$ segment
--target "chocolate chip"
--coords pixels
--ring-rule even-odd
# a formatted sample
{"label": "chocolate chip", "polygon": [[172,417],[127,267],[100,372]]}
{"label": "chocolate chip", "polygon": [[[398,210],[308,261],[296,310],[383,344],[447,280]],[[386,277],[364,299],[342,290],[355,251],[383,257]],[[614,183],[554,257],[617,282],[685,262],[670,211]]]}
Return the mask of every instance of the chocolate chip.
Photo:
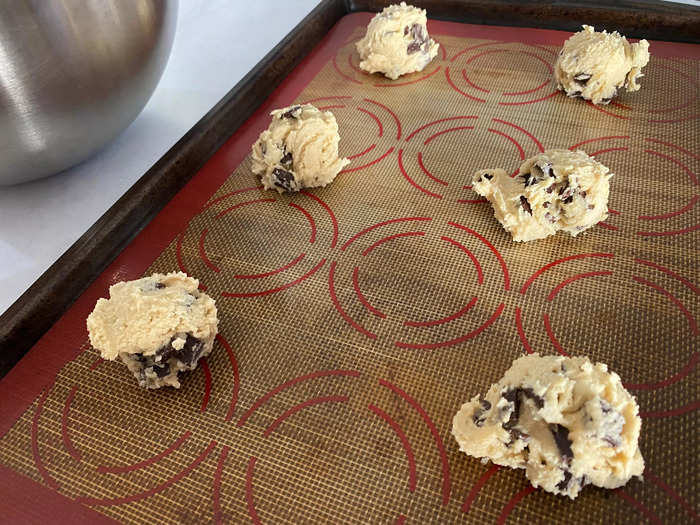
{"label": "chocolate chip", "polygon": [[555,177],[555,176],[552,171],[552,167],[551,163],[547,162],[546,162],[542,164],[537,164],[533,165],[533,168],[535,168],[540,172],[542,176],[546,176]]}
{"label": "chocolate chip", "polygon": [[532,165],[530,169],[533,175],[533,179],[530,184],[534,184],[541,181],[545,176],[549,175],[550,177],[554,177],[554,174],[552,172],[552,166],[550,162],[545,162],[542,164],[537,163]]}
{"label": "chocolate chip", "polygon": [[[427,35],[425,34],[422,26],[418,23],[411,25],[410,32],[414,40],[408,45],[407,50],[407,54],[412,54],[420,51],[422,46],[426,43],[427,39]],[[407,34],[405,29],[403,34]]]}
{"label": "chocolate chip", "polygon": [[162,289],[166,287],[166,285],[160,282],[156,282],[155,284],[155,288],[158,289]]}
{"label": "chocolate chip", "polygon": [[508,402],[513,405],[513,409],[510,414],[508,421],[503,422],[502,426],[504,429],[509,431],[517,425],[520,416],[521,402],[521,397],[525,397],[532,400],[537,409],[540,409],[544,407],[544,399],[536,394],[531,388],[513,388],[503,392],[502,397]]}
{"label": "chocolate chip", "polygon": [[[575,192],[574,188],[570,187],[567,182],[567,184],[560,189],[558,194],[563,200],[570,199],[568,198],[572,197]],[[567,202],[571,202],[570,200]]]}
{"label": "chocolate chip", "polygon": [[482,399],[480,402],[480,408],[475,411],[472,417],[475,426],[479,427],[483,426],[486,419],[483,412],[490,410],[491,406],[492,406],[490,402],[486,400]]}
{"label": "chocolate chip", "polygon": [[155,366],[154,365],[153,370],[158,377],[161,378],[167,376],[170,372],[170,367],[168,363],[165,363],[164,366]]}
{"label": "chocolate chip", "polygon": [[546,214],[545,212],[545,217],[550,223],[554,223],[557,221],[556,217],[555,217],[548,212]]}
{"label": "chocolate chip", "polygon": [[272,173],[276,180],[274,182],[275,186],[277,186],[285,190],[289,191],[293,191],[294,174],[287,171],[279,168],[275,168]]}
{"label": "chocolate chip", "polygon": [[411,27],[411,33],[414,39],[417,40],[421,41],[425,41],[427,40],[427,36],[424,31],[423,26],[420,24],[415,23]]}
{"label": "chocolate chip", "polygon": [[301,108],[301,106],[297,105],[298,106],[294,106],[284,113],[280,115],[280,118],[285,118],[289,119],[298,117],[294,114],[297,113]]}
{"label": "chocolate chip", "polygon": [[573,200],[573,195],[571,195],[563,200],[563,203],[566,204],[570,204]]}
{"label": "chocolate chip", "polygon": [[403,31],[404,36],[408,35],[410,28],[409,26],[405,26],[404,29],[404,33]]}
{"label": "chocolate chip", "polygon": [[503,398],[510,403],[511,403],[515,402],[518,396],[518,389],[516,388],[511,388],[504,392],[502,395]]}
{"label": "chocolate chip", "polygon": [[178,336],[174,336],[169,343],[162,347],[152,356],[151,361],[153,362],[158,361],[162,363],[168,361],[177,351],[172,347],[172,343]]}
{"label": "chocolate chip", "polygon": [[293,158],[291,153],[290,152],[286,152],[284,156],[280,159],[280,164],[286,167],[291,169],[291,168],[293,164]]}
{"label": "chocolate chip", "polygon": [[569,439],[569,429],[559,424],[550,424],[549,429],[553,436],[555,442],[563,459],[568,462],[573,458],[573,451],[571,448],[571,442]]}
{"label": "chocolate chip", "polygon": [[563,478],[556,486],[556,488],[562,491],[566,490],[572,477],[571,471],[565,470],[563,472]]}
{"label": "chocolate chip", "polygon": [[620,444],[618,441],[613,438],[609,436],[604,436],[606,437],[601,438],[612,447],[615,448],[619,446]]}
{"label": "chocolate chip", "polygon": [[590,482],[586,475],[579,477],[575,477],[567,470],[563,470],[564,476],[562,480],[556,485],[559,490],[565,491],[574,487],[574,486],[578,486],[579,489],[586,485]]}
{"label": "chocolate chip", "polygon": [[413,54],[419,52],[423,43],[414,41],[412,43],[407,46],[407,54]]}
{"label": "chocolate chip", "polygon": [[523,392],[523,389],[518,388],[507,391],[503,394],[503,398],[513,403],[513,409],[508,420],[501,425],[503,429],[509,431],[510,439],[506,446],[510,447],[518,439],[525,441],[529,441],[530,435],[514,427],[518,424],[520,414],[521,402],[520,396]]}
{"label": "chocolate chip", "polygon": [[515,441],[519,439],[526,440],[528,440],[530,436],[526,433],[514,428],[513,428],[509,430],[510,437],[511,439],[508,445],[512,444]]}
{"label": "chocolate chip", "polygon": [[514,406],[511,412],[508,420],[502,423],[502,428],[509,430],[513,428],[518,422],[520,414],[520,402],[519,389],[515,388],[508,390],[502,394],[502,397],[511,404]]}
{"label": "chocolate chip", "polygon": [[185,344],[184,342],[183,348],[176,352],[178,359],[189,366],[192,366],[200,356],[203,349],[203,342],[190,334],[187,334]]}
{"label": "chocolate chip", "polygon": [[537,408],[540,409],[544,407],[544,399],[536,394],[532,388],[522,388],[520,390],[523,395],[528,398],[531,399]]}
{"label": "chocolate chip", "polygon": [[589,74],[584,73],[580,73],[576,75],[575,74],[574,79],[584,85],[586,85],[586,84],[591,77],[591,75]]}
{"label": "chocolate chip", "polygon": [[550,202],[545,201],[543,204],[544,209],[545,208],[548,208],[550,204]]}
{"label": "chocolate chip", "polygon": [[533,176],[529,173],[524,173],[519,176],[522,177],[524,181],[524,186],[526,187],[529,185],[535,184],[535,177]]}
{"label": "chocolate chip", "polygon": [[546,188],[545,191],[546,193],[550,194],[554,191],[555,185],[553,184]]}
{"label": "chocolate chip", "polygon": [[606,434],[600,437],[601,439],[613,448],[620,446],[622,439],[622,433],[625,423],[625,419],[623,415],[613,407],[604,399],[600,399],[599,403],[602,415],[602,420],[599,425],[600,427],[606,429]]}
{"label": "chocolate chip", "polygon": [[580,194],[582,198],[585,198],[587,196],[587,192],[585,191],[581,191]]}
{"label": "chocolate chip", "polygon": [[493,175],[487,174],[489,173],[484,173],[483,176],[485,178],[488,180],[489,180],[493,179]]}
{"label": "chocolate chip", "polygon": [[532,210],[530,205],[526,197],[524,196],[520,196],[520,201],[522,206],[525,211],[531,215],[532,215]]}

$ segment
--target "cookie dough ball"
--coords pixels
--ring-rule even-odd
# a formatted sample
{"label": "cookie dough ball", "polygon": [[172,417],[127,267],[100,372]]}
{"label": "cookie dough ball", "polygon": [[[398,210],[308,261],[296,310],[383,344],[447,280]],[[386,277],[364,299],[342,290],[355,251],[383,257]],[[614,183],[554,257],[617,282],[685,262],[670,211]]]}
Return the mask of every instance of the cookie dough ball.
{"label": "cookie dough ball", "polygon": [[608,208],[609,180],[613,175],[607,167],[588,156],[584,151],[554,150],[546,151],[523,162],[517,176],[511,179],[503,169],[479,170],[473,177],[473,190],[491,202],[496,218],[512,236],[514,241],[528,241],[547,237],[561,230],[575,236],[607,218]]}
{"label": "cookie dough ball", "polygon": [[638,444],[641,422],[636,401],[623,387],[619,376],[600,363],[594,364],[584,357],[541,356],[534,354],[517,359],[499,382],[491,386],[485,396],[476,396],[462,406],[454,418],[452,431],[462,451],[472,456],[504,466],[524,469],[533,486],[574,499],[586,484],[612,489],[622,486],[634,476],[642,477],[644,463]]}
{"label": "cookie dough ball", "polygon": [[254,173],[260,175],[263,186],[267,189],[275,189],[280,193],[285,191],[292,192],[307,188],[325,186],[334,180],[336,176],[350,161],[338,156],[339,133],[336,119],[330,111],[322,112],[310,104],[291,106],[271,112],[272,120],[267,130],[263,131],[252,149],[252,169]]}
{"label": "cookie dough ball", "polygon": [[649,61],[648,43],[645,39],[631,45],[620,33],[595,32],[593,27],[584,25],[583,30],[575,34],[566,41],[555,64],[554,73],[558,89],[564,90],[569,97],[579,96],[596,104],[607,104],[617,93],[618,89],[624,86],[627,91],[637,91],[640,87],[637,81],[642,75],[641,70]]}
{"label": "cookie dough ball", "polygon": [[137,280],[117,283],[109,288],[110,299],[100,298],[86,322],[91,343],[100,352],[103,359],[113,360],[119,357],[134,375],[141,387],[155,389],[166,385],[179,388],[178,372],[195,369],[200,358],[209,354],[212,349],[218,326],[217,311],[214,301],[208,296],[198,290],[199,282],[182,272],[165,274],[157,274]]}
{"label": "cookie dough ball", "polygon": [[375,16],[370,22],[367,28],[366,35],[355,44],[361,59],[360,68],[370,73],[380,72],[393,81],[402,75],[423,70],[428,63],[437,55],[439,44],[430,39],[426,27],[426,11],[401,2],[401,5],[391,5]]}

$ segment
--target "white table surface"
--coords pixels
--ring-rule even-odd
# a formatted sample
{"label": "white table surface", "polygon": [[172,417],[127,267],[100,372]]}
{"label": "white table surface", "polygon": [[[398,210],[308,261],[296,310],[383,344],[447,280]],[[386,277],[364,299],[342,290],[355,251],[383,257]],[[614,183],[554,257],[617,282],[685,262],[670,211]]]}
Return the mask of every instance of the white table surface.
{"label": "white table surface", "polygon": [[180,0],[176,31],[171,55],[163,75],[152,97],[140,115],[116,140],[87,161],[60,174],[38,181],[11,187],[0,187],[0,315],[127,190],[305,16],[318,4],[318,0]]}
{"label": "white table surface", "polygon": [[[56,176],[23,185],[0,189],[0,315],[151,166],[214,105],[280,40],[317,4],[319,0],[180,0],[176,32],[172,52],[162,78],[151,99],[137,119],[112,143],[89,160]],[[680,0],[684,3],[700,5],[697,0]]]}

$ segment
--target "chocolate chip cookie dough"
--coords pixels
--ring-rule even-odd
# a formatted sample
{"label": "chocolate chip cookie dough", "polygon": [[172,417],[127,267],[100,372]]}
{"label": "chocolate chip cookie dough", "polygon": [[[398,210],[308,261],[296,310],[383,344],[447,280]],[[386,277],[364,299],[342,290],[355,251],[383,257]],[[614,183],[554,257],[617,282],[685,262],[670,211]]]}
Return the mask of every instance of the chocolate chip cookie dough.
{"label": "chocolate chip cookie dough", "polygon": [[638,445],[641,423],[635,399],[623,388],[619,376],[600,363],[594,364],[584,357],[541,356],[534,354],[517,359],[499,382],[493,385],[483,397],[477,395],[463,405],[453,420],[453,433],[462,452],[504,466],[524,469],[533,486],[574,499],[585,485],[590,484],[605,488],[616,488],[625,484],[634,476],[642,477],[644,462]]}
{"label": "chocolate chip cookie dough", "polygon": [[375,16],[369,23],[365,36],[355,44],[361,59],[360,68],[370,73],[380,72],[394,81],[402,75],[423,70],[428,63],[437,55],[439,44],[429,38],[426,26],[426,11],[401,2],[401,5],[391,5]]}
{"label": "chocolate chip cookie dough", "polygon": [[280,192],[294,192],[306,188],[325,186],[333,181],[337,175],[350,161],[338,156],[339,133],[336,119],[330,111],[322,112],[310,104],[291,106],[271,112],[272,120],[268,128],[262,132],[252,149],[252,169],[254,173],[260,175],[263,186],[267,189],[274,189]]}
{"label": "chocolate chip cookie dough", "polygon": [[510,178],[503,169],[487,169],[476,172],[472,181],[474,191],[491,202],[496,218],[511,235],[514,241],[527,241],[545,238],[561,230],[575,236],[607,218],[608,208],[609,180],[613,175],[609,169],[582,151],[556,150],[546,151],[523,162],[516,178]]}
{"label": "chocolate chip cookie dough", "polygon": [[575,34],[566,41],[555,63],[554,74],[558,89],[564,90],[569,97],[581,97],[596,104],[608,104],[617,94],[618,90],[624,86],[627,91],[637,91],[640,87],[638,80],[642,75],[641,70],[649,61],[649,43],[645,40],[641,40],[637,43],[631,44],[620,33],[595,32],[593,27],[584,25],[583,30]]}
{"label": "chocolate chip cookie dough", "polygon": [[168,385],[179,389],[178,372],[195,369],[199,359],[211,352],[218,325],[217,310],[214,301],[208,296],[198,290],[199,282],[182,272],[165,274],[157,274],[137,280],[117,283],[109,288],[110,299],[100,298],[86,322],[91,343],[100,352],[103,359],[113,360],[119,357],[138,380],[140,386],[153,389]]}

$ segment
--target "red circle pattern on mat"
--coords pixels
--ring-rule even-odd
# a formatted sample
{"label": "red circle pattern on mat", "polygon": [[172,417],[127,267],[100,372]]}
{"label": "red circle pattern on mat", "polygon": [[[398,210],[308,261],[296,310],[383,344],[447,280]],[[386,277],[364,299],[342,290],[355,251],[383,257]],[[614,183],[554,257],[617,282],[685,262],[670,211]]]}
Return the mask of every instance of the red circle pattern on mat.
{"label": "red circle pattern on mat", "polygon": [[[492,101],[501,106],[518,106],[531,104],[547,100],[557,95],[558,91],[553,85],[552,80],[553,70],[552,66],[557,52],[543,47],[513,42],[487,42],[459,50],[450,60],[444,71],[445,78],[450,87],[456,92],[470,100],[482,103]],[[500,55],[517,55],[525,63],[530,62],[541,69],[541,81],[533,86],[520,86],[518,72],[509,67],[504,69],[503,74],[513,81],[509,84],[515,87],[502,91],[491,85],[497,78],[490,74],[488,80],[478,66],[481,60],[498,60]],[[498,81],[504,78],[499,74]]]}
{"label": "red circle pattern on mat", "polygon": [[[77,496],[76,500],[89,506],[100,507],[133,503],[160,493],[188,476],[210,457],[218,457],[212,480],[212,506],[216,523],[221,521],[221,484],[226,475],[230,447],[206,436],[206,431],[196,425],[182,433],[159,452],[129,464],[105,464],[92,456],[98,451],[88,449],[81,451],[70,439],[69,417],[72,404],[79,390],[75,385],[63,401],[64,406],[61,427],[63,449],[72,461],[87,461],[86,468],[97,463],[94,471],[105,476],[105,483],[111,484],[115,477],[139,471],[158,472],[181,448],[189,447],[188,454],[195,457],[173,473],[170,466],[165,479],[158,475],[153,476],[155,483],[150,487],[118,496],[108,497]],[[449,502],[451,490],[450,470],[445,444],[433,420],[418,400],[392,381],[379,379],[376,383],[380,390],[395,399],[390,410],[373,401],[366,404],[365,417],[386,427],[405,457],[406,489],[410,495],[415,493],[419,485],[434,477],[440,480],[438,489],[443,506]],[[343,405],[351,402],[351,397],[338,389],[338,381],[358,381],[363,375],[357,370],[320,370],[292,378],[271,389],[257,399],[238,419],[236,426],[243,427],[255,426],[261,428],[263,439],[275,440],[275,434],[296,418],[298,413],[312,410],[321,405]],[[45,463],[39,450],[38,435],[42,412],[53,387],[48,388],[40,398],[34,413],[32,428],[32,442],[35,465],[45,483],[56,490],[60,490],[61,486],[50,473],[51,467]],[[246,479],[246,499],[250,516],[253,522],[260,522],[254,497],[255,468],[265,461],[257,453],[249,457]],[[431,440],[433,446],[427,450],[414,448],[412,441],[417,437],[407,433],[400,422],[405,418],[404,411],[411,413],[420,423],[417,428]],[[239,383],[237,365],[227,340],[219,335],[216,342],[229,354],[235,379],[235,387],[231,399],[231,407],[223,421],[231,421],[236,404]],[[319,395],[298,401],[300,387],[311,383]],[[417,474],[418,462],[423,472],[426,468],[436,469],[436,475],[427,477]],[[270,416],[270,407],[290,406],[278,415]],[[93,372],[105,364],[99,358],[88,367]],[[60,450],[58,457],[55,452],[48,455],[53,461],[60,457]],[[100,410],[99,406],[90,406],[91,409]],[[397,510],[397,520],[403,515]],[[398,405],[399,415],[394,414]],[[208,390],[202,395],[208,398]]]}
{"label": "red circle pattern on mat", "polygon": [[[504,259],[492,243],[477,231],[456,222],[434,224],[432,217],[414,216],[396,218],[371,225],[349,238],[340,248],[342,252],[358,251],[363,262],[373,257],[382,260],[382,249],[395,249],[398,245],[408,253],[416,252],[416,245],[427,238],[444,246],[444,250],[460,260],[465,272],[474,275],[471,280],[477,291],[484,281],[483,265],[479,258],[487,256],[495,259],[501,270],[502,276],[498,279],[506,291],[510,288],[510,279],[508,269]],[[439,318],[423,319],[406,318],[392,320],[401,324],[401,338],[391,341],[395,347],[406,349],[434,349],[458,345],[478,336],[498,319],[504,308],[503,302],[487,312],[480,307],[475,317],[472,311],[479,301],[477,294],[455,310]],[[376,291],[363,285],[363,274],[362,265],[356,265],[351,268],[344,266],[342,262],[331,262],[328,278],[329,294],[335,308],[344,321],[358,332],[371,339],[376,339],[387,316],[381,307],[374,303]],[[458,334],[450,338],[440,339],[444,326],[454,324],[460,327]],[[341,301],[337,290],[341,282],[344,289],[353,289],[354,295],[346,294]],[[438,271],[440,265],[436,263],[429,267]],[[435,234],[428,230],[439,229],[440,233]]]}
{"label": "red circle pattern on mat", "polygon": [[[421,465],[429,463],[439,468],[441,483],[442,504],[446,505],[450,499],[451,486],[450,471],[445,445],[432,419],[418,401],[411,395],[392,382],[379,378],[378,385],[394,396],[395,403],[412,413],[421,420],[424,431],[430,434],[434,447],[433,457],[421,458]],[[389,429],[404,452],[406,467],[406,489],[410,494],[416,491],[418,483],[416,450],[411,444],[412,437],[407,434],[396,417],[378,405],[371,402],[366,405],[365,417],[376,418]],[[262,407],[282,393],[293,390],[300,384],[342,376],[357,381],[361,376],[360,371],[344,370],[322,370],[292,379],[274,388],[254,402],[252,406],[239,420],[238,426],[246,426],[254,415]],[[350,403],[351,399],[346,393],[334,391],[317,396],[295,404],[275,418],[263,431],[264,438],[274,440],[274,433],[296,414],[305,410],[313,410],[315,406],[327,404],[337,405]],[[263,460],[257,455],[252,455],[249,459],[246,475],[245,494],[249,514],[253,523],[261,523],[255,499],[255,474]],[[407,517],[399,512],[396,518],[396,523],[402,523]],[[220,497],[215,491],[214,502]],[[222,463],[216,473],[219,478]]]}
{"label": "red circle pattern on mat", "polygon": [[597,225],[611,231],[618,231],[629,227],[629,220],[625,226],[621,222],[630,214],[634,220],[633,227],[636,235],[642,237],[673,237],[691,233],[700,230],[700,186],[697,172],[692,167],[700,164],[700,157],[666,140],[650,137],[634,140],[628,135],[596,137],[570,146],[570,150],[582,149],[607,166],[625,166],[624,157],[632,155],[640,157],[647,163],[659,169],[649,171],[656,175],[661,174],[670,186],[676,188],[680,185],[685,186],[683,201],[669,208],[667,203],[659,203],[659,209],[648,209],[628,210],[619,208],[616,204],[616,189],[626,183],[628,193],[651,181],[646,181],[643,173],[632,173],[618,172],[611,180],[611,191],[609,215],[608,219]]}
{"label": "red circle pattern on mat", "polygon": [[[274,440],[275,433],[300,413],[321,405],[345,405],[352,401],[347,393],[338,388],[336,378],[351,381],[362,380],[362,374],[358,370],[320,370],[292,378],[270,390],[256,400],[239,418],[236,426],[243,427],[253,424],[262,429],[263,438]],[[215,523],[223,523],[223,513],[221,509],[221,485],[227,471],[230,446],[206,438],[193,454],[195,458],[174,474],[146,489],[123,496],[104,498],[78,496],[76,500],[89,506],[98,507],[128,504],[159,494],[188,476],[210,457],[216,458],[216,465],[211,481],[211,503]],[[419,458],[423,469],[428,465],[439,470],[441,504],[449,504],[451,493],[451,475],[445,444],[433,420],[416,398],[391,381],[379,378],[378,385],[396,399],[392,405],[401,406],[420,420],[422,431],[430,435],[434,448],[428,456]],[[389,429],[395,437],[396,446],[403,450],[406,468],[406,489],[410,495],[415,493],[418,486],[417,463],[417,448],[410,443],[416,436],[408,435],[397,418],[377,404],[369,402],[366,407],[365,418],[376,418]],[[98,465],[95,471],[108,476],[114,476],[151,468],[158,469],[160,464],[194,438],[195,431],[187,430],[160,452],[150,457],[129,465]],[[37,438],[41,416],[52,387],[48,387],[41,396],[35,409],[32,425],[32,446],[35,465],[45,483],[56,491],[62,488],[51,474],[40,453]],[[245,480],[245,498],[252,523],[262,523],[255,499],[255,481],[256,469],[265,468],[265,460],[258,453],[250,456],[247,465]],[[70,407],[78,388],[73,386],[64,401],[64,415],[61,425],[63,448],[73,461],[82,461],[83,455],[67,438]],[[480,492],[502,469],[494,465],[484,472],[465,495],[461,508],[463,513],[468,513]],[[690,504],[659,477],[647,472],[654,486],[664,492],[690,515],[697,517]],[[509,515],[524,497],[536,490],[528,485],[505,503],[499,515],[499,523],[505,523]],[[621,488],[614,493],[643,515],[655,517],[652,511]],[[299,402],[288,398],[297,397],[298,387],[309,383],[315,384],[314,391],[320,394]],[[263,407],[268,406],[274,398],[276,405],[290,406],[277,416],[270,416],[268,410],[258,412]],[[521,291],[525,291],[544,272],[562,262],[556,261],[535,274],[526,282]],[[396,523],[403,523],[407,516],[397,509]],[[230,347],[223,337],[217,336],[218,343],[224,346],[228,354]],[[97,360],[88,368],[95,371],[100,365],[102,360]],[[229,353],[237,379],[237,368],[234,357]],[[238,386],[231,402],[234,409]],[[330,389],[323,388],[323,383],[329,383]],[[229,411],[226,421],[231,419]],[[50,456],[56,459],[55,453]]]}
{"label": "red circle pattern on mat", "polygon": [[[700,81],[680,71],[676,67],[656,61],[652,61],[643,69],[644,75],[640,83],[641,87],[639,91],[629,94],[623,91],[608,105],[595,105],[587,101],[588,106],[594,111],[604,114],[611,118],[621,120],[640,119],[652,124],[671,125],[698,119],[700,115],[697,111],[697,101],[700,96]],[[642,100],[646,94],[662,87],[670,102],[668,106],[658,107],[651,109],[636,109],[643,106]],[[683,86],[680,90],[669,91],[669,86]],[[669,77],[676,77],[680,82],[668,81]]]}
{"label": "red circle pattern on mat", "polygon": [[[586,337],[589,348],[571,348],[557,337],[557,325],[564,316],[569,322],[581,325],[577,312],[563,312],[557,308],[557,298],[561,295],[575,292],[576,283],[589,280],[600,282],[599,288],[604,295],[613,283],[604,281],[624,279],[624,286],[632,287],[638,302],[637,311],[641,308],[642,301],[647,299],[661,307],[668,307],[675,312],[675,320],[684,332],[683,338],[696,341],[700,333],[696,316],[693,312],[692,304],[678,298],[683,294],[696,303],[700,295],[700,289],[684,276],[667,267],[652,261],[636,258],[631,275],[626,272],[621,274],[614,270],[615,253],[596,252],[579,254],[558,259],[543,266],[532,274],[521,287],[520,294],[525,298],[535,285],[540,287],[539,295],[547,297],[544,307],[517,307],[514,314],[516,329],[523,348],[529,354],[537,351],[554,352],[567,357],[595,348],[600,351],[601,342]],[[681,381],[689,380],[700,359],[700,354],[697,350],[683,357],[681,362],[661,362],[654,371],[667,374],[653,377],[642,383],[625,383],[625,387],[633,391],[659,391],[654,398],[655,403],[663,402],[663,390]],[[697,402],[689,405],[660,411],[641,412],[642,417],[668,417],[686,412],[697,408]],[[595,326],[609,325],[618,317],[604,309],[600,313],[606,320],[591,319],[591,324]],[[545,334],[547,343],[541,348],[534,347],[527,332]],[[608,348],[604,356],[588,354],[593,361],[614,362],[615,350]],[[640,345],[652,345],[655,341],[644,337],[644,326],[639,325],[634,336],[640,338]],[[623,377],[629,376],[624,370],[614,369]],[[542,312],[539,317],[529,312],[532,310]],[[578,271],[582,266],[591,271]],[[608,331],[603,335],[608,342]],[[543,292],[542,286],[549,288]],[[601,348],[606,351],[606,344]]]}
{"label": "red circle pattern on mat", "polygon": [[[462,141],[459,148],[466,158],[470,158],[474,166],[485,166],[490,161],[478,158],[479,152],[471,152],[470,147],[479,147],[479,141],[474,139],[470,140],[469,134],[478,128],[484,128],[489,138],[503,147],[504,155],[513,160],[508,162],[512,170],[511,177],[518,173],[520,164],[528,157],[544,151],[542,143],[531,133],[521,126],[508,120],[497,118],[486,121],[475,115],[460,115],[440,119],[423,124],[410,132],[406,137],[398,152],[398,166],[402,176],[414,188],[428,197],[440,199],[446,196],[447,192],[458,194],[471,189],[470,183],[472,172],[466,172],[461,158],[455,158],[455,164],[445,169],[445,174],[430,168],[430,150],[439,146],[440,141],[453,134],[464,134],[466,140]],[[460,204],[484,204],[488,201],[468,193],[455,200]],[[452,180],[455,174],[460,178],[456,181]]]}
{"label": "red circle pattern on mat", "polygon": [[[93,464],[96,472],[105,476],[105,483],[109,485],[114,476],[125,475],[139,471],[160,470],[173,454],[177,454],[181,448],[188,447],[188,453],[194,455],[194,459],[172,475],[169,470],[164,482],[160,476],[153,477],[156,483],[147,488],[121,496],[109,497],[76,496],[76,500],[90,506],[113,506],[139,501],[159,493],[183,479],[199,466],[218,446],[217,441],[202,435],[195,425],[188,429],[176,429],[177,437],[151,456],[143,457],[131,463],[119,464],[105,463],[100,457],[105,453],[91,448],[81,449],[74,439],[70,424],[76,420],[71,415],[76,398],[80,395],[79,384],[71,387],[66,397],[61,402],[63,406],[60,421],[60,444],[72,462],[86,462],[86,468]],[[31,435],[34,462],[45,483],[56,490],[60,489],[60,485],[50,473],[50,469],[42,458],[39,448],[38,436],[42,413],[49,394],[58,389],[55,382],[42,395],[36,407],[32,424]],[[227,422],[231,421],[237,406],[240,381],[237,359],[228,341],[219,333],[215,342],[215,350],[225,356],[233,379],[230,392],[222,392],[228,399],[223,421]],[[208,411],[213,385],[213,381],[207,357],[199,360],[197,371],[189,373],[194,377],[188,377],[188,386],[194,385],[197,381],[195,376],[201,373],[204,377],[198,413],[203,414]],[[81,406],[81,419],[83,423],[92,410],[103,411],[110,403],[98,404],[93,403]],[[101,367],[109,365],[100,359],[95,359],[87,368],[89,373],[99,373]],[[144,389],[139,395],[150,395]],[[50,454],[51,458],[56,459],[55,454]]]}
{"label": "red circle pattern on mat", "polygon": [[[260,187],[250,187],[231,192],[212,200],[190,222],[189,227],[178,236],[176,242],[176,256],[179,270],[189,274],[192,269],[186,266],[182,254],[186,246],[191,250],[196,250],[201,263],[196,274],[201,277],[201,290],[207,290],[207,272],[219,273],[223,271],[231,273],[237,288],[221,291],[221,296],[231,298],[257,297],[279,292],[299,284],[315,274],[325,265],[327,259],[320,257],[312,260],[312,255],[308,253],[318,241],[327,243],[331,249],[336,246],[338,235],[338,226],[336,218],[329,206],[314,194],[306,191],[299,192],[300,197],[293,202],[287,202],[275,192],[262,192]],[[250,272],[243,269],[235,269],[224,266],[227,262],[225,255],[220,254],[215,258],[207,252],[207,237],[216,232],[219,225],[226,231],[222,224],[228,220],[235,220],[235,214],[248,207],[264,207],[274,210],[284,206],[298,212],[299,224],[304,224],[308,241],[309,250],[293,255],[285,263],[262,272]],[[206,210],[213,210],[213,226],[205,227],[196,219]],[[321,241],[318,230],[319,225],[329,222],[332,230],[325,233]]]}

